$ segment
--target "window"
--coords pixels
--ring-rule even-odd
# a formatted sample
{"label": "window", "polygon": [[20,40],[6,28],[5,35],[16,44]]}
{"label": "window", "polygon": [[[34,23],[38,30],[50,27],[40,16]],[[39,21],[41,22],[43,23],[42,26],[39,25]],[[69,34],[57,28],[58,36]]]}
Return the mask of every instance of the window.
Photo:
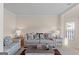
{"label": "window", "polygon": [[73,40],[74,39],[75,29],[75,23],[73,22],[69,22],[67,23],[66,24],[66,38],[69,40]]}

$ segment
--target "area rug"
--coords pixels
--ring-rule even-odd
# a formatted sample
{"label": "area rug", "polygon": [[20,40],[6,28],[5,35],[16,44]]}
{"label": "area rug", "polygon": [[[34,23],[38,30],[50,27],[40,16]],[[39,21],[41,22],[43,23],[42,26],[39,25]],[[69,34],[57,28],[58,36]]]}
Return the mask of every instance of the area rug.
{"label": "area rug", "polygon": [[54,55],[61,55],[61,53],[57,50],[59,49],[53,49],[54,53]]}
{"label": "area rug", "polygon": [[32,46],[27,46],[28,49],[27,50],[26,55],[61,55],[61,53],[57,50],[59,49],[54,49],[56,48],[52,49],[47,49],[47,50],[43,48],[42,49],[38,49],[36,48],[38,47],[34,46],[30,45]]}

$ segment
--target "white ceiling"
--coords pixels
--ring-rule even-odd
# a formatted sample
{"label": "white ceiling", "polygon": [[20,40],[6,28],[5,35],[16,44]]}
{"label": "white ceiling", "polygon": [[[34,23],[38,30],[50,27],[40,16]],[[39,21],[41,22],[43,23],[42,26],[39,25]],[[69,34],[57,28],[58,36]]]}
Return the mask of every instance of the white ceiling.
{"label": "white ceiling", "polygon": [[76,4],[64,3],[5,3],[4,6],[5,8],[11,11],[17,15],[59,15],[63,13],[67,10],[71,8],[71,7],[75,5]]}

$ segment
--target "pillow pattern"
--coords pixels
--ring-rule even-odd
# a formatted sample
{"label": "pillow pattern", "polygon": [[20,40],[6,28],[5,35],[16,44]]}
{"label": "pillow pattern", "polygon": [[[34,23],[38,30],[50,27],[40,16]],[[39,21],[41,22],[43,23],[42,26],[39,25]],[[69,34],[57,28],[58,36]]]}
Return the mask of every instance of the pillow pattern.
{"label": "pillow pattern", "polygon": [[13,42],[10,36],[6,36],[4,39],[4,46],[8,46]]}

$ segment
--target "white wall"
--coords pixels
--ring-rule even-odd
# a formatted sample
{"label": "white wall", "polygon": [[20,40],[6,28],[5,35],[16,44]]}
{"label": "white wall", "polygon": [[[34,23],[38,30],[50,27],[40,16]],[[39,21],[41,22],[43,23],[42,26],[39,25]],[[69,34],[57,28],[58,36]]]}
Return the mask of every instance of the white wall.
{"label": "white wall", "polygon": [[61,16],[61,34],[64,38],[65,30],[65,26],[66,22],[69,22],[74,21],[75,23],[75,39],[71,40],[69,40],[69,45],[67,46],[72,47],[79,48],[79,35],[78,37],[79,33],[79,5],[76,5],[76,6],[72,8],[65,13]]}
{"label": "white wall", "polygon": [[4,51],[3,50],[3,5],[4,4],[0,3],[0,52]]}
{"label": "white wall", "polygon": [[4,37],[5,36],[11,35],[14,31],[16,27],[16,15],[10,11],[6,9],[4,9],[4,35],[5,33]]}
{"label": "white wall", "polygon": [[4,13],[4,35],[5,33],[4,37],[5,36],[11,35],[17,28],[23,28],[23,31],[24,33],[29,32],[48,32],[53,31],[58,29],[59,23],[58,16],[54,15],[17,15],[17,16],[13,13],[5,8]]}
{"label": "white wall", "polygon": [[17,16],[16,20],[17,18],[16,23],[17,21],[17,28],[19,28],[19,27],[24,29],[22,30],[26,33],[27,32],[47,32],[52,31],[57,29],[58,23],[58,16],[44,15],[22,15],[24,16],[20,15],[22,16]]}

